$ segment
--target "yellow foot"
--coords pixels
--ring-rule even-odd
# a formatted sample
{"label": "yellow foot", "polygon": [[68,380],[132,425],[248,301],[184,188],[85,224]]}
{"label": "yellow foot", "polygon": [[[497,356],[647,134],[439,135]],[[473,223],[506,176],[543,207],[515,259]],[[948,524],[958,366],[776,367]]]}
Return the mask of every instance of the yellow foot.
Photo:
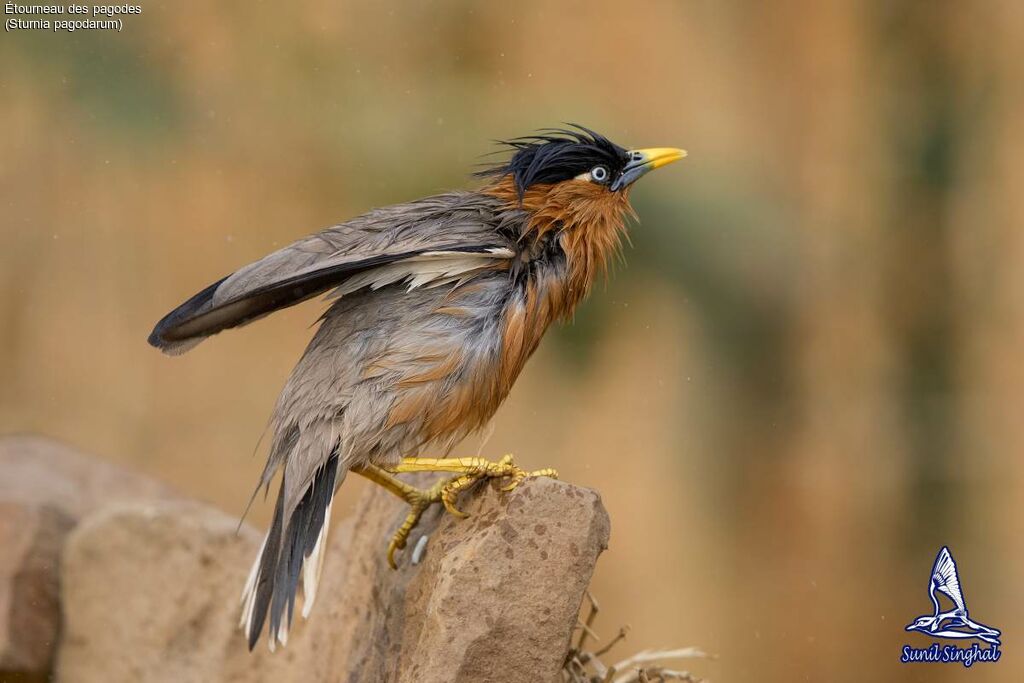
{"label": "yellow foot", "polygon": [[[388,545],[387,558],[392,569],[397,569],[394,553],[406,547],[407,539],[427,508],[435,502],[441,502],[450,513],[461,518],[469,517],[455,505],[459,493],[482,479],[495,478],[508,478],[509,482],[502,487],[502,491],[512,491],[527,477],[544,476],[557,478],[557,472],[550,468],[527,472],[516,466],[511,455],[507,455],[496,462],[477,457],[467,458],[404,458],[399,465],[388,470],[372,465],[353,468],[353,471],[375,482],[405,500],[410,506],[410,510]],[[457,476],[439,481],[428,489],[419,489],[400,480],[393,474],[425,471],[457,472]]]}
{"label": "yellow foot", "polygon": [[424,490],[411,487],[409,492],[403,496],[410,506],[409,511],[401,526],[397,529],[389,543],[387,551],[387,561],[392,569],[397,569],[397,564],[395,558],[395,552],[406,547],[408,537],[419,521],[423,513],[433,503],[442,500],[444,485],[448,482],[441,480],[429,489]]}
{"label": "yellow foot", "polygon": [[479,457],[469,458],[436,459],[424,458],[405,458],[394,471],[399,472],[434,471],[453,471],[462,473],[444,482],[441,491],[441,501],[450,514],[460,518],[467,518],[468,514],[460,510],[456,504],[457,497],[464,490],[482,479],[497,478],[509,478],[508,483],[502,487],[502,491],[512,491],[525,479],[529,477],[544,476],[554,478],[558,477],[557,471],[549,468],[528,472],[515,465],[512,455],[505,455],[497,463]]}
{"label": "yellow foot", "polygon": [[371,464],[353,468],[352,470],[386,489],[404,500],[411,506],[405,519],[388,544],[387,559],[392,569],[398,569],[394,556],[396,551],[405,548],[408,537],[426,509],[433,503],[442,500],[442,491],[446,481],[439,481],[429,489],[420,489],[402,481],[389,472]]}

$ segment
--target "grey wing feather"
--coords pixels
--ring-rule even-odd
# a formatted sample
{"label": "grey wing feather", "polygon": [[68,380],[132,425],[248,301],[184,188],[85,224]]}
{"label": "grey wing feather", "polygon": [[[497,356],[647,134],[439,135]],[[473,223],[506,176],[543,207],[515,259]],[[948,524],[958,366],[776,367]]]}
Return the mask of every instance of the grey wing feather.
{"label": "grey wing feather", "polygon": [[435,279],[455,276],[480,264],[481,259],[510,258],[512,245],[495,230],[496,201],[484,195],[463,192],[447,194],[376,210],[298,241],[247,266],[205,288],[161,319],[149,337],[149,343],[169,354],[182,354],[209,336],[229,328],[240,326],[334,288],[339,295],[354,290],[341,286],[349,281],[358,286],[379,286],[374,273],[387,274],[387,283],[406,279],[416,286]]}

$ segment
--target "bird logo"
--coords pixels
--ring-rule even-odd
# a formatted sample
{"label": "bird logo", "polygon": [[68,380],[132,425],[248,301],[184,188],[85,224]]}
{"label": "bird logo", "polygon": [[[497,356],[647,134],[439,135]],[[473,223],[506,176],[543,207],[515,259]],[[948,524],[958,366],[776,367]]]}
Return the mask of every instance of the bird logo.
{"label": "bird logo", "polygon": [[[969,617],[956,564],[948,547],[943,546],[938,553],[933,566],[929,583],[929,596],[934,608],[934,614],[919,616],[904,629],[908,631],[917,631],[930,636],[949,639],[971,639],[976,638],[993,645],[1000,645],[1001,631],[973,620]],[[940,593],[953,602],[953,609],[944,612],[940,603]]]}

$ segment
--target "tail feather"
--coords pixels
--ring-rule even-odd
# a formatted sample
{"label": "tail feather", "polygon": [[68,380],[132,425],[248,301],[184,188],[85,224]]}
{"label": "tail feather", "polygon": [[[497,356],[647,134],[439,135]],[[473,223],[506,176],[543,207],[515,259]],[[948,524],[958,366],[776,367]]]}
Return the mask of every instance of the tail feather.
{"label": "tail feather", "polygon": [[255,588],[260,566],[259,558],[261,558],[266,547],[267,537],[265,536],[263,541],[257,554],[257,560],[252,567],[242,592],[240,602],[242,606],[241,614],[238,628],[248,631],[248,625],[252,617],[255,600],[250,598],[255,595]]}
{"label": "tail feather", "polygon": [[269,616],[268,642],[272,651],[278,643],[285,645],[293,617],[295,597],[301,575],[304,591],[303,617],[307,616],[315,598],[323,556],[323,545],[329,523],[329,512],[334,493],[339,462],[336,452],[316,472],[304,495],[284,525],[283,496],[279,495],[272,524],[243,591],[241,626],[245,632],[250,650],[254,647]]}
{"label": "tail feather", "polygon": [[280,548],[283,525],[283,503],[284,481],[279,493],[271,526],[264,541],[262,549],[256,560],[254,577],[248,594],[243,594],[245,601],[244,612],[249,615],[245,628],[249,649],[254,647],[264,624],[273,590],[273,567],[276,563]]}
{"label": "tail feather", "polygon": [[303,567],[303,604],[302,615],[304,619],[308,618],[315,602],[320,577],[322,573],[323,562],[325,555],[323,551],[329,525],[333,498],[325,512],[324,522],[316,541]]}

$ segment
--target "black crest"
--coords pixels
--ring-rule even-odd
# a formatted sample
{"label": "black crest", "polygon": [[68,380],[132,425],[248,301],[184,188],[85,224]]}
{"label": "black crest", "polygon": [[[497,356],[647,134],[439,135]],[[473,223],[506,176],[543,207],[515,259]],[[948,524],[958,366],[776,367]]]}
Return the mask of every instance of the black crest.
{"label": "black crest", "polygon": [[567,124],[576,129],[543,129],[533,135],[498,142],[515,152],[508,161],[477,172],[477,176],[488,177],[512,175],[521,197],[532,185],[554,183],[570,179],[588,171],[598,165],[606,166],[612,178],[618,177],[629,158],[628,151],[598,133],[577,124]]}

